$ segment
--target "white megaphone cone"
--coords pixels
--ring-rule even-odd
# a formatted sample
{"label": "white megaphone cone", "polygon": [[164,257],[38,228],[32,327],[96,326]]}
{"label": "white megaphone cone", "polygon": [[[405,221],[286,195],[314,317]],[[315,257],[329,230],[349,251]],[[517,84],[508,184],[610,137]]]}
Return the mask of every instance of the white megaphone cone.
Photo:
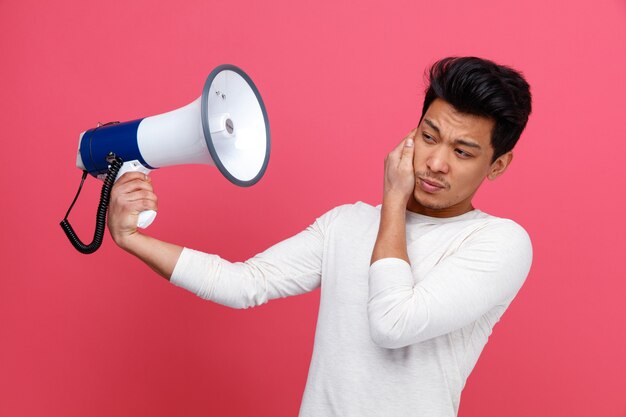
{"label": "white megaphone cone", "polygon": [[[170,112],[128,122],[108,124],[81,133],[76,166],[96,177],[105,178],[109,168],[110,154],[119,158],[124,162],[116,177],[130,171],[139,171],[148,174],[151,170],[167,166],[185,164],[203,164],[216,166],[227,179],[239,186],[250,186],[259,181],[267,167],[270,151],[270,133],[267,112],[258,90],[250,78],[240,69],[232,65],[221,65],[213,70],[207,78],[201,96],[190,104]],[[150,226],[157,213],[151,210],[140,214],[138,226],[144,228]]]}

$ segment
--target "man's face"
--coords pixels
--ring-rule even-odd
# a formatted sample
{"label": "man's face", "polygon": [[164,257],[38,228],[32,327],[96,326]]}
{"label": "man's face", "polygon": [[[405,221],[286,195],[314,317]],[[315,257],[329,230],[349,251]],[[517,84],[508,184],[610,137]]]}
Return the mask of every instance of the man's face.
{"label": "man's face", "polygon": [[453,106],[441,99],[436,99],[431,104],[415,132],[414,139],[415,144],[414,167],[416,174],[416,185],[407,207],[410,211],[435,217],[450,217],[459,215],[472,210],[471,200],[483,180],[487,177],[494,179],[504,172],[512,157],[510,152],[491,162],[494,150],[491,144],[491,135],[495,124],[492,119],[458,112]]}

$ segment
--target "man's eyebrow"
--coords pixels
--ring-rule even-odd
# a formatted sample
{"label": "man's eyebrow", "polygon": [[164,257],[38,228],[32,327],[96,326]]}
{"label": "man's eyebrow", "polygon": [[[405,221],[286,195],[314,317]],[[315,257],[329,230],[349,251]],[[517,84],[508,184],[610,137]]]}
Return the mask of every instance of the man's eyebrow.
{"label": "man's eyebrow", "polygon": [[478,149],[481,149],[481,146],[479,144],[462,139],[457,139],[453,142],[456,144],[457,144]]}
{"label": "man's eyebrow", "polygon": [[427,124],[434,130],[439,134],[440,134],[440,130],[436,124],[429,119],[428,118],[424,118],[424,122]]}
{"label": "man's eyebrow", "polygon": [[[457,139],[453,141],[455,142],[453,143],[481,150],[482,148],[478,143],[464,139]],[[435,130],[437,134],[440,134],[440,130],[438,126],[431,120],[427,118],[424,118],[423,121],[430,127],[434,130]]]}

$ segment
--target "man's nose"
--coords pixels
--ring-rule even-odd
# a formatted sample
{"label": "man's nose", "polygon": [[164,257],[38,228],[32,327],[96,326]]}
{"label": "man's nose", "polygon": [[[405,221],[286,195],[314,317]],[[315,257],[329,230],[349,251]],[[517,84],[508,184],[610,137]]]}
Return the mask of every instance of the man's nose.
{"label": "man's nose", "polygon": [[448,157],[445,147],[437,147],[437,149],[433,149],[431,153],[427,159],[427,165],[430,171],[442,173],[447,174],[449,170]]}

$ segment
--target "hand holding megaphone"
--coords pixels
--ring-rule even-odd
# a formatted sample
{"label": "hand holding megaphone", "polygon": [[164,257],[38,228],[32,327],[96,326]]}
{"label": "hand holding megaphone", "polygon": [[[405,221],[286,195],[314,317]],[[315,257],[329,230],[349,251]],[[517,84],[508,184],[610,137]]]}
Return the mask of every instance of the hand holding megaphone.
{"label": "hand holding megaphone", "polygon": [[[126,172],[139,172],[148,175],[152,170],[149,169],[143,166],[139,161],[135,160],[135,161],[124,162],[117,174],[115,181],[116,183]],[[144,229],[150,226],[155,219],[157,214],[156,210],[146,210],[139,213],[137,223],[137,227]]]}
{"label": "hand holding megaphone", "polygon": [[110,202],[107,215],[107,225],[110,235],[117,245],[124,248],[129,241],[128,238],[133,238],[138,230],[138,215],[145,212],[156,212],[158,209],[158,201],[151,178],[144,173],[139,171],[131,171],[119,176],[111,190]]}

